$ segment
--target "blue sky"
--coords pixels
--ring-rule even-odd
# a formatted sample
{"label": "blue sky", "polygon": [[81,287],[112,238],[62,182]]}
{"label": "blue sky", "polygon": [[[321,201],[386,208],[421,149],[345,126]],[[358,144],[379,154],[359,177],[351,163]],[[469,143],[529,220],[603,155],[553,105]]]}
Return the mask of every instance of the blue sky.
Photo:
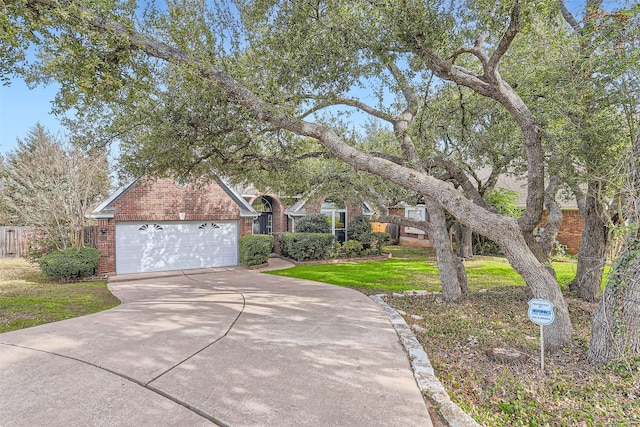
{"label": "blue sky", "polygon": [[10,86],[0,86],[0,153],[4,154],[16,147],[16,138],[24,138],[29,130],[38,122],[44,126],[55,136],[64,137],[64,129],[57,118],[50,113],[53,101],[57,92],[57,86],[53,85],[44,87],[40,86],[31,91],[21,79],[13,79]]}

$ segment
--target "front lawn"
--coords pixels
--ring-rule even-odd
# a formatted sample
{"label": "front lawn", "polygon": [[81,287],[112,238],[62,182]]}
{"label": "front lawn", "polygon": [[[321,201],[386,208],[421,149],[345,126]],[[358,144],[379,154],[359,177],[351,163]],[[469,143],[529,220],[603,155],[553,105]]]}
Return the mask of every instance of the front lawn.
{"label": "front lawn", "polygon": [[[425,249],[388,247],[384,249],[393,251],[393,257],[382,261],[346,262],[335,264],[308,264],[269,273],[290,277],[318,281],[357,289],[366,294],[373,294],[383,292],[400,292],[411,289],[433,291],[440,291],[441,287],[439,275],[434,258],[429,256],[431,251]],[[477,256],[465,262],[468,279],[469,289],[475,290],[506,286],[521,286],[525,283],[504,258],[497,257]],[[560,284],[565,286],[573,279],[576,269],[575,262],[552,263]]]}
{"label": "front lawn", "polygon": [[84,315],[104,310],[119,305],[119,300],[108,291],[105,281],[73,283],[59,283],[46,277],[41,274],[38,266],[30,263],[23,259],[0,259],[0,333]]}
{"label": "front lawn", "polygon": [[[271,273],[351,287],[368,294],[387,293],[387,302],[402,314],[427,352],[438,377],[454,402],[481,424],[489,426],[640,426],[640,361],[630,360],[625,364],[603,367],[590,364],[586,356],[591,332],[591,321],[596,305],[566,296],[574,329],[572,346],[545,357],[545,373],[540,372],[539,327],[527,319],[529,293],[522,280],[504,259],[496,257],[475,257],[466,263],[470,294],[460,302],[447,305],[439,294],[424,296],[393,296],[389,293],[412,289],[441,290],[433,254],[422,249],[390,247],[395,258],[377,262],[305,265]],[[526,362],[518,364],[500,363],[489,358],[484,351],[493,347],[512,347],[527,353],[530,357]],[[564,287],[572,280],[576,270],[575,262],[553,263],[560,284]]]}

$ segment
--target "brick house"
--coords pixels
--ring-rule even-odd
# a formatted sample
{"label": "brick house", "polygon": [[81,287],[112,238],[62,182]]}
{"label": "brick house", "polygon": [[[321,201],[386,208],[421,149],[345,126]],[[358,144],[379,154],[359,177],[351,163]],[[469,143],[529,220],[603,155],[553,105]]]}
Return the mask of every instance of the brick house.
{"label": "brick house", "polygon": [[[566,203],[561,206],[563,215],[563,220],[558,234],[556,240],[562,245],[566,245],[568,254],[576,254],[579,249],[584,222],[583,218],[577,207],[570,203]],[[432,245],[426,234],[421,230],[409,227],[399,227],[399,239],[400,245],[411,246],[419,246],[430,247]],[[417,205],[415,206],[405,206],[390,208],[389,211],[390,215],[402,216],[423,219],[427,218],[425,205]],[[544,210],[540,227],[543,228],[546,224],[548,211]],[[385,231],[385,224],[374,225],[375,231]],[[521,207],[524,207],[524,202]]]}
{"label": "brick house", "polygon": [[[169,178],[153,180],[137,180],[117,190],[88,216],[97,219],[99,231],[96,246],[101,253],[98,272],[123,274],[239,265],[238,241],[240,237],[251,234],[272,234],[285,231],[295,231],[297,221],[307,214],[322,213],[330,218],[331,231],[341,243],[348,239],[348,225],[354,217],[361,215],[373,215],[375,211],[366,203],[356,203],[320,194],[294,200],[279,197],[270,193],[264,194],[251,189],[240,192],[219,179],[205,186],[181,185]],[[563,206],[564,219],[558,238],[559,242],[567,246],[570,253],[577,252],[584,222],[576,207]],[[430,246],[431,242],[423,231],[409,227],[400,227],[399,236],[401,245]],[[390,214],[420,219],[427,219],[425,205],[400,205],[390,209]],[[374,225],[374,231],[384,231],[384,224]]]}
{"label": "brick house", "polygon": [[177,184],[172,178],[152,180],[137,180],[117,190],[88,216],[97,219],[98,236],[96,246],[101,253],[98,269],[98,273],[115,273],[119,274],[228,266],[239,264],[238,247],[238,238],[252,233],[253,223],[258,214],[244,199],[221,179],[200,188],[192,184],[184,185]]}
{"label": "brick house", "polygon": [[274,194],[260,194],[254,191],[244,195],[221,180],[199,187],[192,184],[182,185],[169,178],[152,180],[137,180],[119,189],[87,216],[97,219],[98,236],[96,246],[101,253],[98,269],[99,273],[123,274],[213,267],[234,266],[239,264],[238,242],[240,237],[252,234],[272,234],[284,231],[295,231],[296,221],[310,213],[322,213],[331,218],[332,231],[341,242],[347,239],[348,223],[354,216],[374,213],[367,204],[347,203],[340,199],[317,195],[295,201],[290,205]]}

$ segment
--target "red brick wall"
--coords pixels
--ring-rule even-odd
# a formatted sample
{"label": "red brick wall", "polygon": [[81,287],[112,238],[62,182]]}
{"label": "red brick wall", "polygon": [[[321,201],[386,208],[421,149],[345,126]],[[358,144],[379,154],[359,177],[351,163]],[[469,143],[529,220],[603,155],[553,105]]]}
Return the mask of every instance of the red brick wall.
{"label": "red brick wall", "polygon": [[98,266],[98,273],[102,274],[106,273],[115,272],[115,221],[112,219],[100,219],[98,222],[98,233],[96,243],[96,248],[100,251],[101,255]]}
{"label": "red brick wall", "polygon": [[[567,246],[567,251],[571,254],[576,254],[579,250],[582,232],[584,227],[584,219],[578,210],[563,210],[563,220],[556,240],[562,244]],[[547,211],[544,211],[541,223],[543,228],[546,223],[547,219]]]}
{"label": "red brick wall", "polygon": [[[115,210],[113,219],[102,219],[98,221],[98,232],[97,247],[101,253],[98,269],[99,274],[115,272],[115,221],[177,221],[181,212],[185,213],[184,221],[209,220],[239,220],[239,236],[252,234],[253,218],[240,218],[240,207],[231,196],[221,187],[216,182],[200,188],[193,185],[182,188],[176,186],[173,179],[159,179],[152,181],[141,181],[136,184],[112,204]],[[106,233],[101,233],[99,229],[106,229]]]}
{"label": "red brick wall", "polygon": [[248,218],[244,217],[246,218],[241,218],[239,222],[239,237],[245,236],[247,235],[251,235],[253,230],[253,218]]}
{"label": "red brick wall", "polygon": [[208,219],[227,220],[239,219],[239,207],[232,197],[221,187],[216,183],[212,183],[202,188],[190,185],[184,188],[178,188],[175,184],[173,179],[159,179],[155,181],[140,182],[128,191],[113,203],[116,221],[169,221],[180,220],[179,213],[183,212],[186,214],[184,220],[204,220]]}

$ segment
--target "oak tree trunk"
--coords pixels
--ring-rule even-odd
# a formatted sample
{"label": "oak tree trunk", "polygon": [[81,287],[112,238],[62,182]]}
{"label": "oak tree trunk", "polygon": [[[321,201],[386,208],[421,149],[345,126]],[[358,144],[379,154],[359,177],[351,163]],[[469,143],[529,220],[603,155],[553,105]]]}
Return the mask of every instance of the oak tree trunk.
{"label": "oak tree trunk", "polygon": [[609,275],[604,294],[595,311],[592,326],[592,336],[588,354],[591,360],[601,363],[626,361],[640,357],[640,131],[632,146],[629,177],[628,222],[623,248]]}
{"label": "oak tree trunk", "polygon": [[603,296],[596,309],[592,325],[592,336],[588,354],[591,360],[600,363],[619,361],[640,356],[640,233],[637,229],[626,236],[625,246],[610,275]]}
{"label": "oak tree trunk", "polygon": [[[429,198],[425,198],[425,203],[431,225],[430,230],[430,239],[435,247],[438,269],[439,269],[443,292],[443,297],[446,302],[451,302],[459,300],[463,294],[463,286],[466,290],[466,274],[462,275],[459,271],[460,260],[453,251],[447,230],[444,211],[438,203]],[[464,281],[464,285],[460,284],[461,275]],[[463,272],[465,267],[462,267]]]}
{"label": "oak tree trunk", "polygon": [[603,272],[606,260],[606,254],[609,237],[608,223],[603,201],[604,185],[601,181],[591,180],[588,185],[584,211],[584,224],[578,256],[578,260],[576,276],[569,286],[570,290],[583,300],[593,302],[597,300],[601,293]]}
{"label": "oak tree trunk", "polygon": [[473,254],[472,235],[472,230],[459,222],[456,222],[453,226],[453,230],[456,240],[458,248],[457,253],[458,257],[465,260],[472,258]]}
{"label": "oak tree trunk", "polygon": [[547,299],[554,304],[555,320],[551,325],[545,326],[544,343],[546,349],[551,352],[559,350],[571,343],[572,327],[566,302],[555,277],[535,256],[529,248],[519,230],[503,228],[500,236],[494,240],[499,244],[505,255],[513,267],[525,280],[535,298]]}

